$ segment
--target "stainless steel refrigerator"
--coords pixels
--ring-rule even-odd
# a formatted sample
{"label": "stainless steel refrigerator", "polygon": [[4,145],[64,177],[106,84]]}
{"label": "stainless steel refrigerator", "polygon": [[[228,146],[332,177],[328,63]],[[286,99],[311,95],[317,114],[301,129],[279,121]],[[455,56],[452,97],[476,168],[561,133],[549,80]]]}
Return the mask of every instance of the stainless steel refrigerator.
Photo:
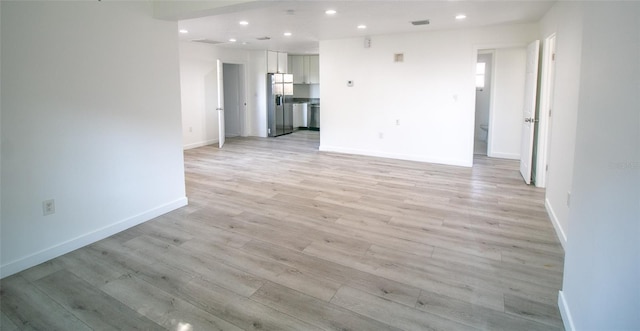
{"label": "stainless steel refrigerator", "polygon": [[293,75],[289,74],[268,73],[267,76],[267,95],[268,127],[268,137],[274,137],[294,132],[293,131]]}

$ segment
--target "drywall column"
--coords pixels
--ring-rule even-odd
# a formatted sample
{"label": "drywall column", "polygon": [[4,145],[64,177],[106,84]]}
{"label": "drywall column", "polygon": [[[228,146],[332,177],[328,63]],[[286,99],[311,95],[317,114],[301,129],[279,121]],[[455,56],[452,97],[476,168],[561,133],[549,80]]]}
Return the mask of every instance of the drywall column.
{"label": "drywall column", "polygon": [[266,97],[267,67],[266,65],[267,61],[265,51],[250,51],[249,56],[248,83],[249,81],[249,110],[247,111],[248,127],[250,128],[249,135],[263,137],[267,137],[267,101]]}
{"label": "drywall column", "polygon": [[567,329],[584,330],[640,330],[640,188],[640,40],[640,3],[607,2],[603,3],[584,3],[584,16],[585,24],[583,30],[580,87],[572,194],[563,286],[559,303]]}
{"label": "drywall column", "polygon": [[[107,1],[99,2],[1,1],[1,7],[2,127],[1,188],[2,196],[0,273],[3,277],[98,240],[186,204],[181,137],[177,23],[152,19],[152,2],[137,1],[129,2]],[[55,198],[55,213],[44,217],[42,201]]]}
{"label": "drywall column", "polygon": [[569,217],[568,194],[571,190],[574,164],[575,136],[578,108],[579,84],[581,71],[582,9],[583,2],[558,2],[545,16],[541,21],[540,25],[542,32],[541,40],[556,32],[557,47],[556,52],[556,68],[554,82],[554,89],[550,122],[550,128],[548,154],[548,167],[545,204],[562,245],[565,246],[569,229]]}

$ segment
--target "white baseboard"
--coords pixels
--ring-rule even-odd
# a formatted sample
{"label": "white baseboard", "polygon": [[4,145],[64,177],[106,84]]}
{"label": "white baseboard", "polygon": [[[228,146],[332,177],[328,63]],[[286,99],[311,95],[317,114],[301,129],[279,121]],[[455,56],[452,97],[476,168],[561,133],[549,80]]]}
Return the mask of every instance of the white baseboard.
{"label": "white baseboard", "polygon": [[19,259],[0,266],[0,279],[6,277],[42,263],[72,251],[103,239],[137,225],[181,207],[187,205],[188,201],[186,196],[173,201],[146,211],[128,218],[61,243]]}
{"label": "white baseboard", "polygon": [[553,225],[556,232],[558,238],[564,250],[565,249],[566,250],[565,245],[566,247],[567,238],[565,233],[561,226],[557,217],[548,199],[546,197],[545,199],[545,207]]}
{"label": "white baseboard", "polygon": [[437,158],[427,158],[418,156],[401,154],[390,153],[367,150],[354,149],[331,146],[320,145],[319,150],[325,152],[332,152],[346,154],[352,154],[368,156],[388,158],[422,162],[468,167],[472,167],[472,160],[439,159]]}
{"label": "white baseboard", "polygon": [[220,141],[217,139],[212,139],[214,140],[209,140],[183,145],[183,150],[193,149],[194,148],[201,147],[214,144],[216,144]]}
{"label": "white baseboard", "polygon": [[569,307],[565,298],[563,291],[559,291],[558,300],[558,305],[561,315],[565,329],[569,331],[574,331],[575,329],[569,308]]}
{"label": "white baseboard", "polygon": [[488,154],[489,157],[497,158],[510,159],[519,160],[520,158],[520,154],[505,153],[497,152],[493,152],[489,153]]}

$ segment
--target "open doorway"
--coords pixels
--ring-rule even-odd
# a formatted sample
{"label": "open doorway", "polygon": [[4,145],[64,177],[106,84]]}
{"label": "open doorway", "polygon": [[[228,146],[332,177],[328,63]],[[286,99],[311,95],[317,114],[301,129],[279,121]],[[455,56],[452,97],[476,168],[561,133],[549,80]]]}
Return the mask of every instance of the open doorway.
{"label": "open doorway", "polygon": [[232,137],[243,136],[244,128],[245,103],[244,78],[244,65],[240,64],[227,63],[223,63],[223,90],[222,92],[224,96],[223,100],[224,106],[224,133],[225,137]]}
{"label": "open doorway", "polygon": [[488,149],[489,129],[489,125],[491,101],[492,74],[493,60],[493,51],[478,51],[476,67],[476,93],[475,116],[474,141],[474,155],[487,155]]}
{"label": "open doorway", "polygon": [[520,151],[522,111],[524,102],[527,50],[525,46],[514,46],[508,47],[501,47],[478,49],[476,60],[476,105],[474,131],[474,156],[485,155],[489,157],[496,158],[519,160],[521,155]]}

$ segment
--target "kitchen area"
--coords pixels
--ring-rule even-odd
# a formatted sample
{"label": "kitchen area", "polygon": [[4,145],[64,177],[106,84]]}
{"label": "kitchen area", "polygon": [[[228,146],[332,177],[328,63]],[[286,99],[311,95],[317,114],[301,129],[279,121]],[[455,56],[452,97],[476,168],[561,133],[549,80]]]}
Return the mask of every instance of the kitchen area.
{"label": "kitchen area", "polygon": [[288,67],[289,71],[293,76],[293,116],[294,128],[320,131],[320,95],[319,72],[319,55],[288,55]]}
{"label": "kitchen area", "polygon": [[320,131],[320,96],[319,73],[319,55],[299,55],[280,52],[267,51],[267,66],[268,70],[267,83],[268,136],[274,137],[300,130]]}

